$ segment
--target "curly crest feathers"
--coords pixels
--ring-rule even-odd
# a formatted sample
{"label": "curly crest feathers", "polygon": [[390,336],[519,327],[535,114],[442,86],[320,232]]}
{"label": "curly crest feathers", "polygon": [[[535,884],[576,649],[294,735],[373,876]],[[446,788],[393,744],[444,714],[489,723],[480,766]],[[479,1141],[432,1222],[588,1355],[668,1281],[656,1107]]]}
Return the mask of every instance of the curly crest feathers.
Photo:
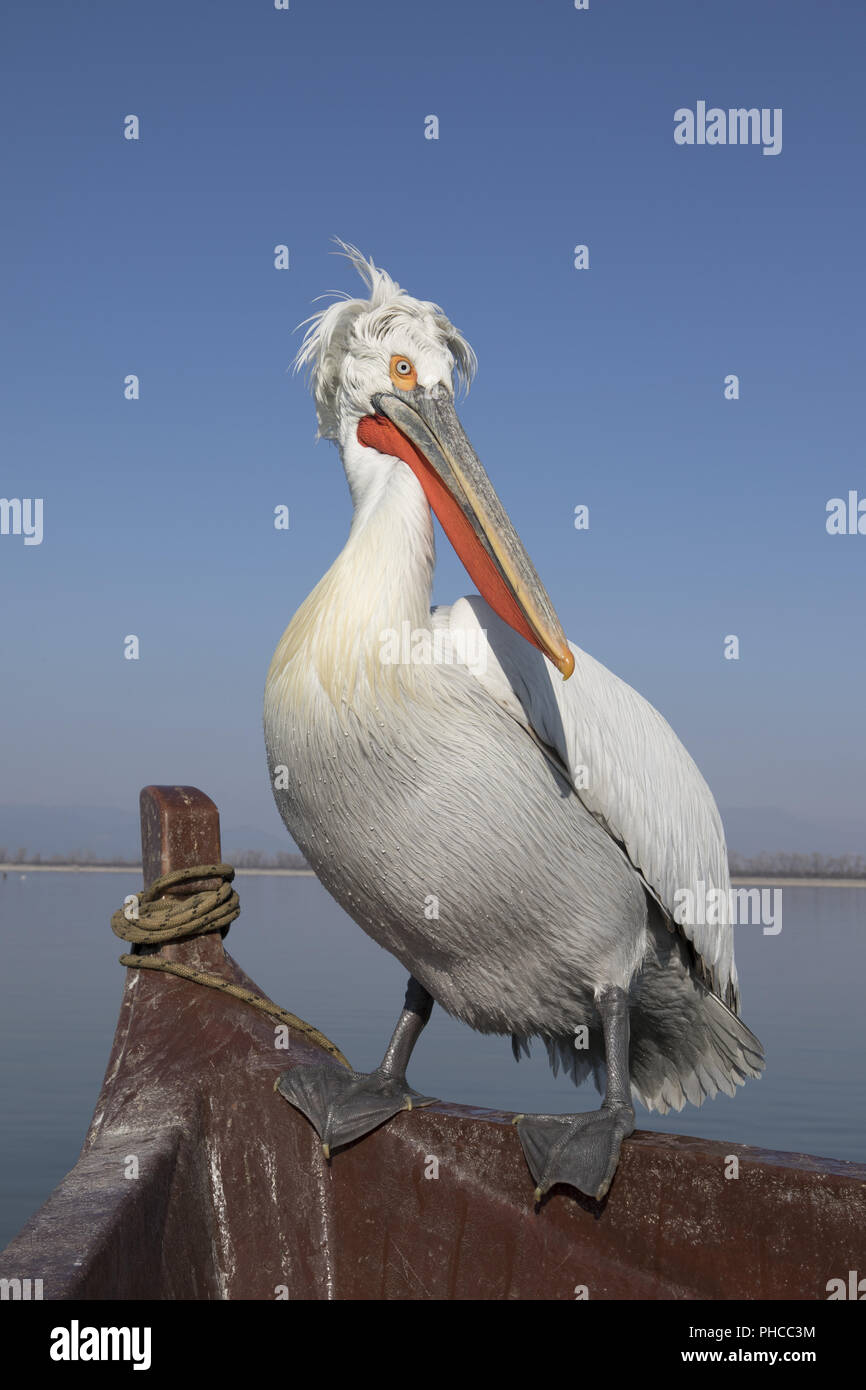
{"label": "curly crest feathers", "polygon": [[333,302],[300,325],[307,329],[294,363],[295,370],[307,369],[316,406],[320,437],[335,439],[339,437],[339,391],[343,365],[350,354],[362,354],[396,327],[402,328],[408,340],[421,343],[432,336],[451,353],[456,381],[467,390],[476,369],[476,359],[472,348],[436,304],[412,298],[382,269],[353,246],[335,237],[341,253],[355,268],[369,291],[369,299],[354,298],[342,292],[335,292]]}

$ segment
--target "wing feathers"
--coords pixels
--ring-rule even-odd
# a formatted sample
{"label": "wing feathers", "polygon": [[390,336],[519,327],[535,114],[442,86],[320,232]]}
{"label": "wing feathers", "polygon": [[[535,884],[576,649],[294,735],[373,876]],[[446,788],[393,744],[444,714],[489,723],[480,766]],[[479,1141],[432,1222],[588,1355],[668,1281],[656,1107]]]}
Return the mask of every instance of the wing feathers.
{"label": "wing feathers", "polygon": [[[733,954],[733,929],[729,919],[730,883],[723,827],[715,802],[699,770],[662,716],[637,692],[572,643],[576,670],[566,683],[543,655],[503,623],[484,600],[474,595],[437,614],[438,623],[448,622],[451,631],[481,628],[488,633],[482,659],[469,668],[495,701],[551,748],[564,765],[577,796],[625,851],[669,921],[694,947],[697,972],[719,998],[738,1013],[738,990]],[[464,651],[476,649],[464,640]]]}

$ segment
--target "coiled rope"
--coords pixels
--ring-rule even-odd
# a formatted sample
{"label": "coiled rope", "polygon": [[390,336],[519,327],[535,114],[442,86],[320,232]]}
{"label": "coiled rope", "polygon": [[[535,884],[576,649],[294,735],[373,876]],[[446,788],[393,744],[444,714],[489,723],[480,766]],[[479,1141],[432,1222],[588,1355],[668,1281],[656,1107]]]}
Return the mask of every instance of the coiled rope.
{"label": "coiled rope", "polygon": [[[159,877],[139,895],[133,911],[128,904],[113,913],[110,924],[116,936],[131,943],[154,945],[185,940],[217,931],[224,937],[241,910],[238,895],[231,885],[235,872],[231,865],[220,863],[175,870]],[[127,968],[162,971],[230,995],[307,1037],[350,1070],[351,1065],[336,1045],[317,1029],[264,997],[213,974],[171,961],[160,955],[123,954],[118,959]],[[220,880],[218,888],[197,892],[183,899],[163,896],[170,887],[212,877]]]}

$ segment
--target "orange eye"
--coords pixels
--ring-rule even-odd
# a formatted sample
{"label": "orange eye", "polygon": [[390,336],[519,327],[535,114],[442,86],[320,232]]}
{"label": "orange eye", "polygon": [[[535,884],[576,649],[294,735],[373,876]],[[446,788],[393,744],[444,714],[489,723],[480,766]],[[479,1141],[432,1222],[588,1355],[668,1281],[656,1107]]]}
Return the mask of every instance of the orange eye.
{"label": "orange eye", "polygon": [[417,386],[417,374],[414,365],[405,357],[398,355],[393,355],[390,360],[390,376],[393,384],[403,390],[409,390]]}

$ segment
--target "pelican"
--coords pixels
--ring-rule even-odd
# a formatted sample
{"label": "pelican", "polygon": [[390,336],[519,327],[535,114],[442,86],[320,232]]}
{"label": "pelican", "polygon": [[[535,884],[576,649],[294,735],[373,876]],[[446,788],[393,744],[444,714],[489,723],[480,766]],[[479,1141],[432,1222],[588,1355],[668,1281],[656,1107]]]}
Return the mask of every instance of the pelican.
{"label": "pelican", "polygon": [[[624,1138],[634,1131],[634,1099],[660,1113],[734,1089],[763,1070],[762,1045],[740,1020],[724,833],[715,802],[697,767],[664,719],[643,697],[566,638],[542,583],[458,419],[454,388],[471,382],[475,354],[438,305],[413,298],[356,248],[339,243],[370,292],[366,298],[340,297],[310,319],[295,366],[309,369],[320,434],[338,445],[355,509],[348,538],[339,556],[291,620],[275,651],[265,686],[264,731],[271,781],[281,818],[325,887],[359,926],[410,972],[404,1005],[381,1065],[368,1075],[329,1066],[299,1065],[281,1075],[277,1088],[317,1129],[325,1153],[360,1138],[401,1110],[434,1103],[408,1086],[406,1065],[435,1003],[477,1031],[510,1036],[517,1059],[537,1037],[577,1084],[591,1074],[604,1099],[598,1111],[574,1115],[520,1115],[515,1121],[538,1199],[558,1182],[600,1200],[610,1187]],[[432,508],[479,592],[431,610],[434,546]],[[681,912],[676,895],[701,885],[722,908],[705,914]]]}

